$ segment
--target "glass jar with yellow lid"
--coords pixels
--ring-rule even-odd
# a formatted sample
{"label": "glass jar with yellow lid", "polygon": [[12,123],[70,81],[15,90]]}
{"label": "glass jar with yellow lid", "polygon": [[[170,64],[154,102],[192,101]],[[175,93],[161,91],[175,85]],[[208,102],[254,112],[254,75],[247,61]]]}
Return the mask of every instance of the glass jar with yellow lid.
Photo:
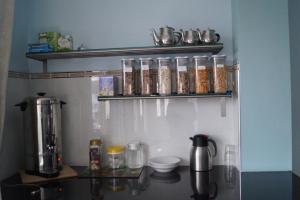
{"label": "glass jar with yellow lid", "polygon": [[117,146],[111,146],[107,147],[106,151],[107,155],[108,167],[112,169],[117,169],[124,168],[125,166],[125,147],[120,145],[115,145]]}

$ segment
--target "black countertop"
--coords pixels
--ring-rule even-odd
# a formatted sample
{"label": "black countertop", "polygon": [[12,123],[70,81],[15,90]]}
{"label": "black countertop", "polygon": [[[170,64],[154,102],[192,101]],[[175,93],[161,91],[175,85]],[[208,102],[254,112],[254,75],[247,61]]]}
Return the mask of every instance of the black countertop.
{"label": "black countertop", "polygon": [[[1,187],[2,196],[3,200],[42,199],[69,200],[120,200],[118,199],[127,200],[184,200],[192,199],[201,200],[213,199],[220,200],[240,200],[240,174],[237,169],[229,169],[222,166],[215,166],[211,172],[205,172],[191,173],[189,167],[180,167],[171,173],[165,174],[156,173],[149,167],[145,167],[141,175],[138,179],[86,179],[80,178],[59,181],[41,185],[22,185],[20,176],[16,175],[2,182]],[[83,168],[76,168],[80,172]]]}
{"label": "black countertop", "polygon": [[241,180],[242,200],[300,200],[300,178],[291,172],[248,172],[246,173],[242,173]]}
{"label": "black countertop", "polygon": [[[187,200],[191,199],[204,200],[212,199],[221,200],[240,200],[240,184],[241,186],[241,200],[300,200],[300,178],[289,172],[253,172],[241,174],[241,185],[240,182],[240,173],[235,169],[228,169],[223,166],[215,166],[213,170],[209,173],[200,173],[194,174],[190,172],[189,167],[179,167],[174,172],[167,174],[161,174],[155,173],[150,167],[145,167],[139,179],[92,179],[80,178],[59,181],[41,185],[23,185],[18,174],[5,180],[1,184],[2,200],[44,199],[63,200],[132,200]],[[85,168],[79,167],[74,168],[80,173]]]}

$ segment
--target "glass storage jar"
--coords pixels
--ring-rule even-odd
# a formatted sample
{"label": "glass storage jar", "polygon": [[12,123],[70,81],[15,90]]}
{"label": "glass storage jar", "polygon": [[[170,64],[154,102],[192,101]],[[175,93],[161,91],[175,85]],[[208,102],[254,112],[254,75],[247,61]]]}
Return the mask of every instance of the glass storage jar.
{"label": "glass storage jar", "polygon": [[143,147],[141,143],[138,141],[134,141],[127,144],[126,159],[126,164],[128,168],[133,169],[137,169],[143,167],[144,163]]}
{"label": "glass storage jar", "polygon": [[129,58],[127,59],[122,59],[122,91],[124,96],[129,96],[134,94],[134,73],[135,61],[133,58]]}
{"label": "glass storage jar", "polygon": [[176,93],[179,94],[188,94],[189,92],[189,86],[188,69],[189,59],[186,55],[185,57],[175,57],[176,75]]}
{"label": "glass storage jar", "polygon": [[226,93],[227,91],[227,69],[225,64],[226,62],[226,56],[224,55],[214,55],[213,57],[212,55],[213,61],[213,80],[214,92],[217,93]]}
{"label": "glass storage jar", "polygon": [[125,147],[123,146],[109,146],[106,150],[108,163],[108,167],[112,169],[117,169],[124,168],[125,166]]}
{"label": "glass storage jar", "polygon": [[150,71],[153,65],[153,59],[151,58],[140,58],[139,60],[139,64],[137,67],[136,87],[137,93],[143,95],[150,95],[152,90],[151,86]]}
{"label": "glass storage jar", "polygon": [[195,83],[194,84],[195,88],[194,90],[196,94],[204,94],[209,92],[210,79],[209,78],[209,57],[207,56],[194,56],[193,58],[193,62],[192,66],[195,76],[195,80],[194,78]]}
{"label": "glass storage jar", "polygon": [[171,91],[172,83],[171,85],[172,79],[171,69],[172,67],[172,62],[171,58],[167,57],[163,57],[165,58],[157,58],[158,66],[158,93],[161,95],[170,95],[172,90]]}

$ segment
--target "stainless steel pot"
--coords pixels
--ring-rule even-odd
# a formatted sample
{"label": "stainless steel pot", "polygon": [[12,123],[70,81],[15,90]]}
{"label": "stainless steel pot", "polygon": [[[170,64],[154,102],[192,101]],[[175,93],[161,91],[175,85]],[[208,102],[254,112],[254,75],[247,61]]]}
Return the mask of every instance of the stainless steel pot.
{"label": "stainless steel pot", "polygon": [[20,107],[23,112],[24,129],[25,143],[25,169],[27,173],[47,177],[54,177],[59,175],[59,172],[62,168],[62,157],[61,150],[62,146],[61,131],[61,108],[64,103],[55,97],[46,97],[44,93],[38,93],[38,96],[34,97],[28,97],[22,102],[16,105]]}

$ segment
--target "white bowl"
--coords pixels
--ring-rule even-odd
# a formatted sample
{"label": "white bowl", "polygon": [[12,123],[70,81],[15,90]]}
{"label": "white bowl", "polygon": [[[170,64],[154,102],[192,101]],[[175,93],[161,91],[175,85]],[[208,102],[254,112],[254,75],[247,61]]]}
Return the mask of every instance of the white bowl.
{"label": "white bowl", "polygon": [[156,172],[163,173],[168,173],[174,170],[177,166],[168,168],[158,168],[151,166]]}
{"label": "white bowl", "polygon": [[155,157],[150,159],[149,162],[151,165],[156,166],[160,168],[162,168],[167,167],[167,168],[171,166],[177,166],[180,162],[181,161],[180,158],[171,156],[163,156],[159,157]]}
{"label": "white bowl", "polygon": [[171,172],[173,170],[178,166],[181,160],[179,159],[181,158],[168,156],[162,156],[164,157],[159,157],[151,158],[149,161],[149,166],[153,168],[155,171],[163,173]]}

